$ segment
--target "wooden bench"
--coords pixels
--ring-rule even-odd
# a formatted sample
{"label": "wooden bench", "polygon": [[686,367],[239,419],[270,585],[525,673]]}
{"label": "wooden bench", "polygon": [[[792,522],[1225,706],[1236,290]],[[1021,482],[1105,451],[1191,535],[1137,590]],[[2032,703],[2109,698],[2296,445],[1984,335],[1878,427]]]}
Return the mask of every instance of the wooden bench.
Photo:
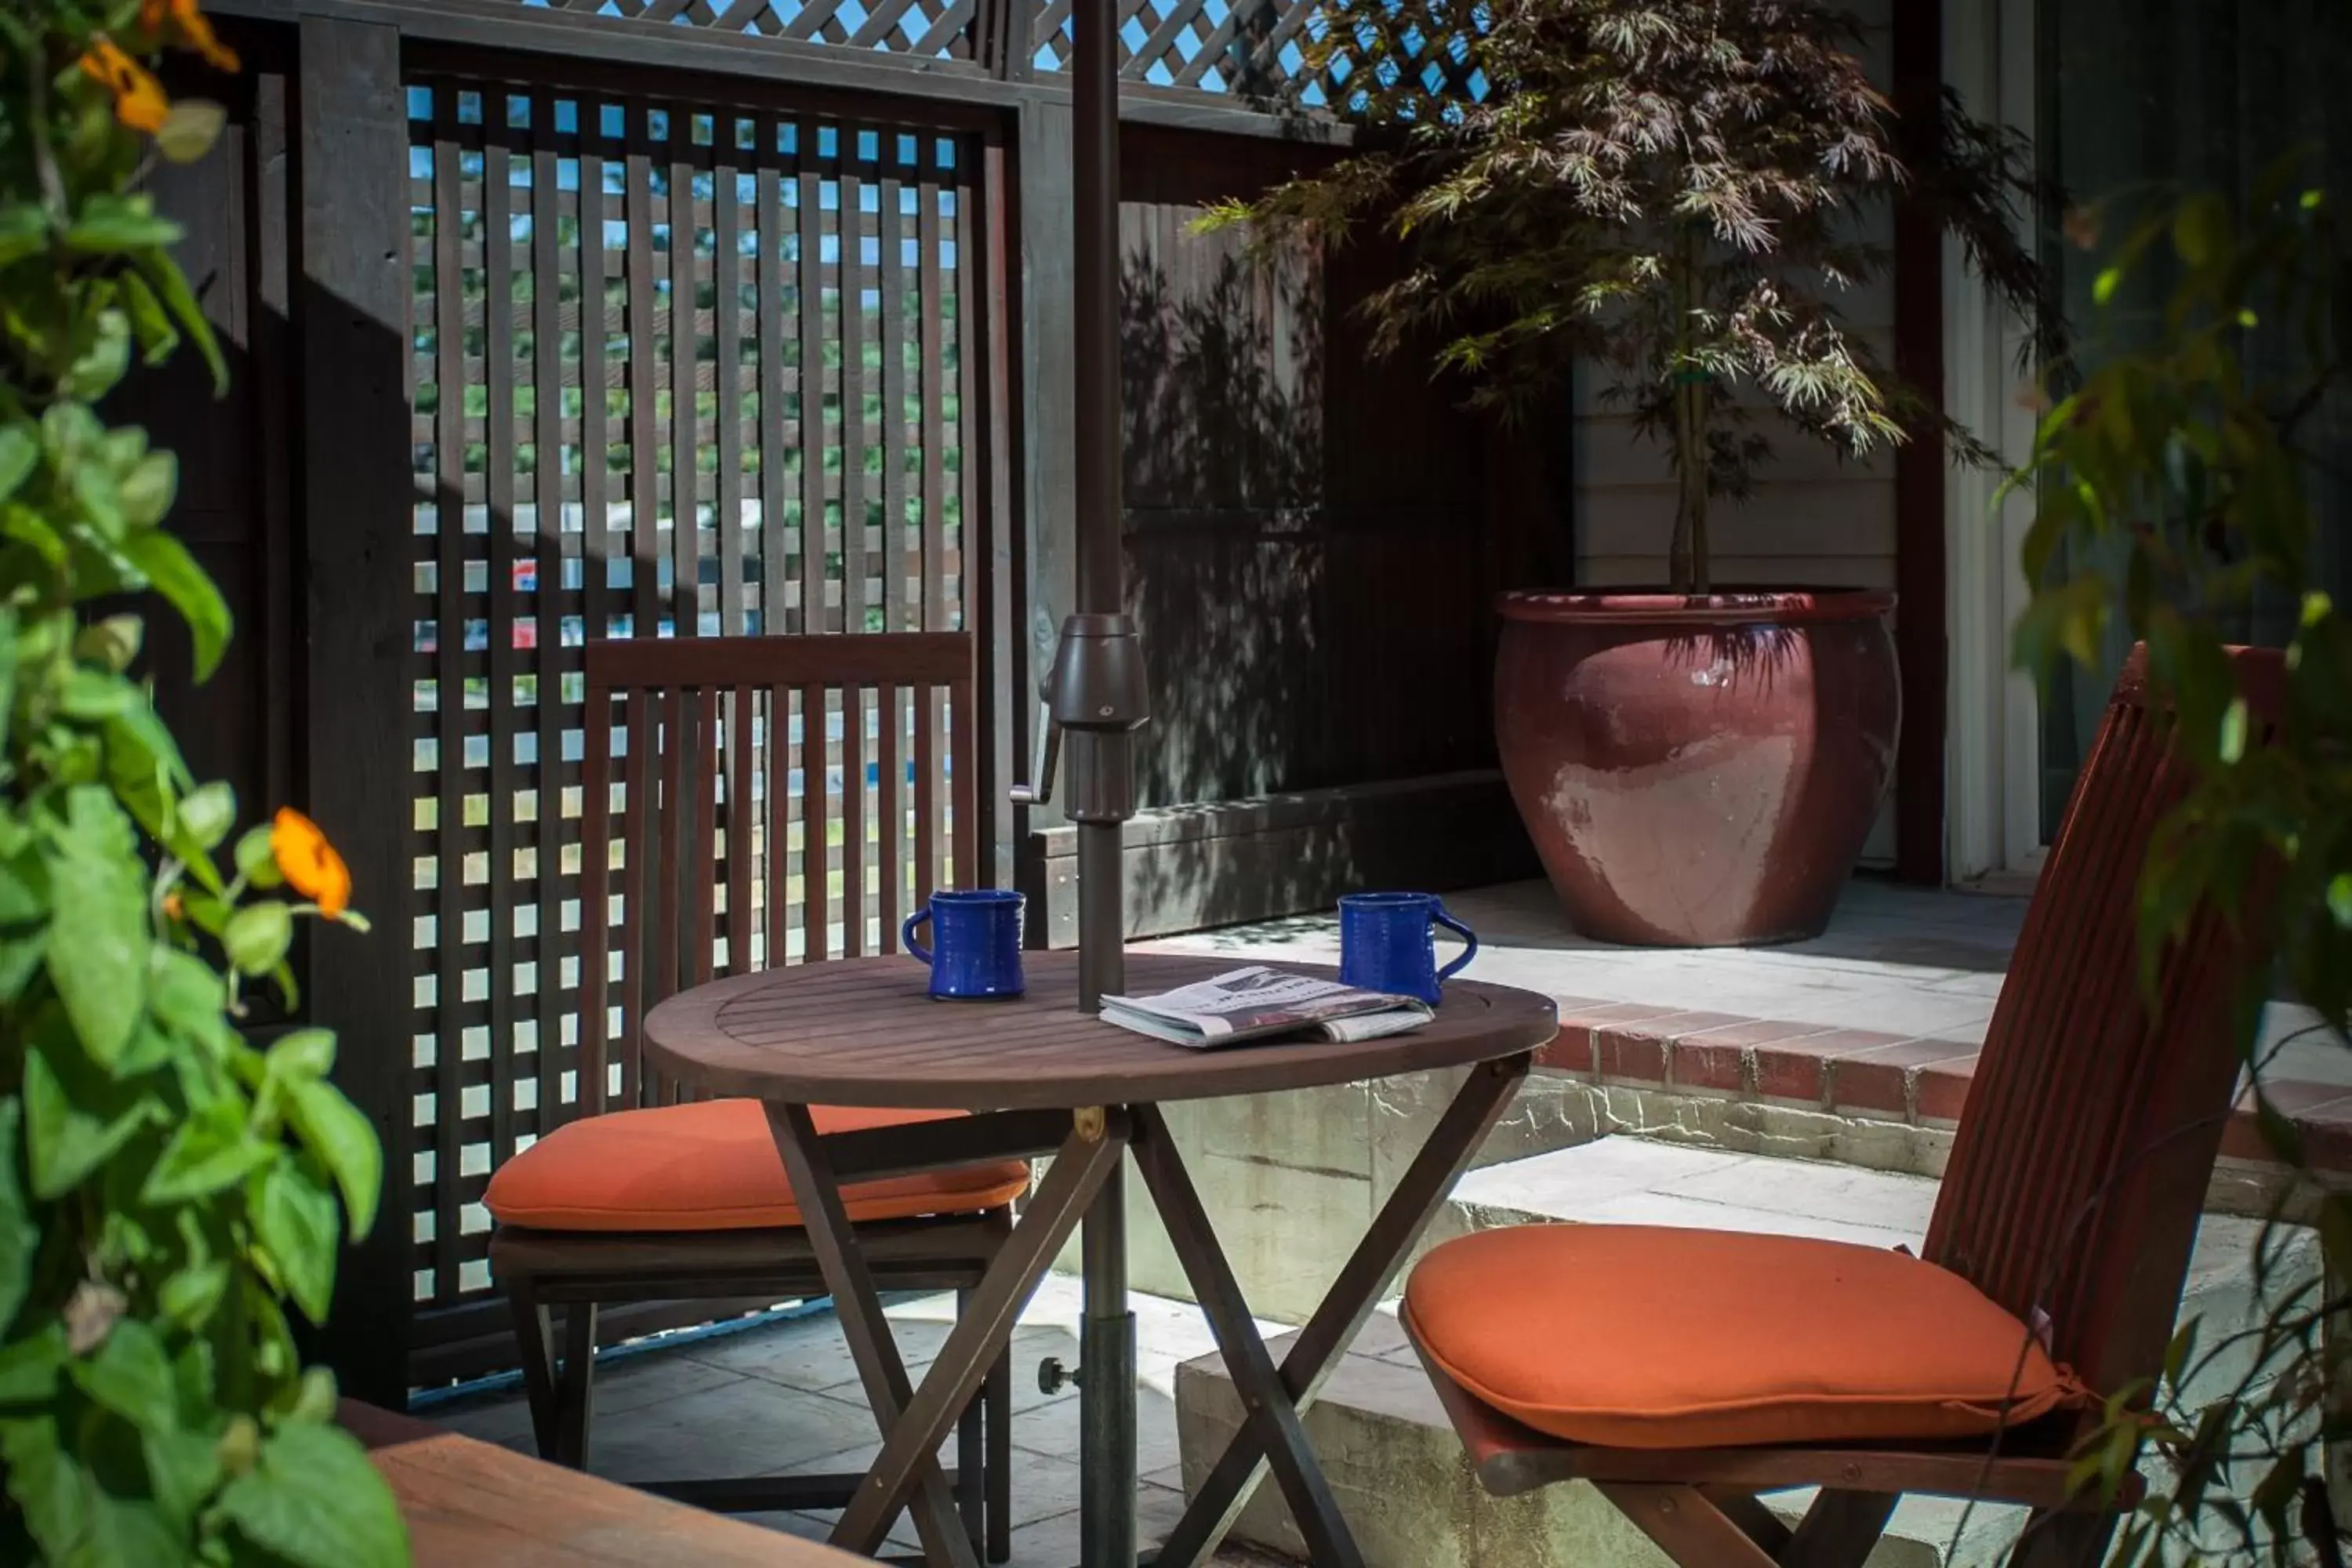
{"label": "wooden bench", "polygon": [[657,1563],[691,1563],[708,1568],[846,1568],[863,1561],[826,1547],[696,1510],[456,1434],[409,1416],[345,1400],[338,1419],[364,1443],[392,1486],[410,1530],[414,1562],[433,1568],[579,1568],[583,1565],[643,1568]]}

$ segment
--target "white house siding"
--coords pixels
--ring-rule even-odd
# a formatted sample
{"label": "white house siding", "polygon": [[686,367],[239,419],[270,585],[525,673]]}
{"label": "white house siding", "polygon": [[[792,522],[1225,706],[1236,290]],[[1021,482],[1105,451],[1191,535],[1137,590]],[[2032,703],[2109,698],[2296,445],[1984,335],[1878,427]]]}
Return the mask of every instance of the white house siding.
{"label": "white house siding", "polygon": [[[1715,583],[1892,588],[1895,583],[1895,514],[1893,458],[1883,449],[1865,461],[1846,460],[1766,413],[1754,426],[1771,439],[1776,451],[1746,502],[1718,502],[1709,515]],[[1664,581],[1675,502],[1671,475],[1663,448],[1636,436],[1629,416],[1601,400],[1608,382],[1597,367],[1587,367],[1578,375],[1572,417],[1579,585],[1593,588],[1658,584]],[[1848,325],[1866,336],[1883,363],[1892,363],[1894,294],[1890,279],[1842,300]],[[1886,81],[1893,0],[1853,0],[1869,31],[1868,60],[1874,80]],[[1894,849],[1892,795],[1864,852],[1865,865],[1891,865]],[[1892,221],[1884,210],[1870,215],[1864,230],[1874,241],[1892,247]]]}

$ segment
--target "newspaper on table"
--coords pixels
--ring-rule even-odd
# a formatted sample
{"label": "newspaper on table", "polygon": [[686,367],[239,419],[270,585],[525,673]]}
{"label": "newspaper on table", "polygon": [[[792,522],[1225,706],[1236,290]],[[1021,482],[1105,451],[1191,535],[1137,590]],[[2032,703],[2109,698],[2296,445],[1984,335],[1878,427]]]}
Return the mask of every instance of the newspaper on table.
{"label": "newspaper on table", "polygon": [[1376,1038],[1416,1029],[1432,1019],[1432,1008],[1412,998],[1357,989],[1332,981],[1253,965],[1150,996],[1104,996],[1101,1016],[1106,1021],[1181,1046],[1205,1048],[1286,1035],[1352,1042]]}

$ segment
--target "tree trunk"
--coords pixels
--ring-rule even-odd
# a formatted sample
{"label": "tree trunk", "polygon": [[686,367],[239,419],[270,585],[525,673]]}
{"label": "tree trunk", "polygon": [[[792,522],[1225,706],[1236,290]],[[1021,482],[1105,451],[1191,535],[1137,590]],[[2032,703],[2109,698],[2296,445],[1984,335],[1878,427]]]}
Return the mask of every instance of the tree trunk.
{"label": "tree trunk", "polygon": [[1707,467],[1708,386],[1705,372],[1696,363],[1694,316],[1696,305],[1700,237],[1695,228],[1685,225],[1675,258],[1675,342],[1670,368],[1673,416],[1672,455],[1676,477],[1677,500],[1669,565],[1671,590],[1680,594],[1707,594],[1712,588],[1706,524],[1709,500]]}

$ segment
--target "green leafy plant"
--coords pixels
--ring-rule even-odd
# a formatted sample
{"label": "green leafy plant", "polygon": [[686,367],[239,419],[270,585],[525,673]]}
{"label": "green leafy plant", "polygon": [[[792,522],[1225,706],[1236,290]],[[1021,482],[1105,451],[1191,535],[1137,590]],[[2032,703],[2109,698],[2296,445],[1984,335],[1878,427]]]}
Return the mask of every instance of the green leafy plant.
{"label": "green leafy plant", "polygon": [[[2326,434],[2352,366],[2352,252],[2330,197],[2293,180],[2291,164],[2266,174],[2236,206],[2217,193],[2140,193],[2069,216],[2074,243],[2106,248],[2092,292],[2101,321],[2079,356],[2051,368],[2033,455],[2011,483],[2032,486],[2037,513],[2022,557],[2035,595],[2015,631],[2016,660],[2048,679],[2069,658],[2098,672],[2116,630],[2147,645],[2151,684],[2174,716],[2173,742],[2194,765],[2191,792],[2160,826],[2137,888],[2142,954],[2152,981],[2166,944],[2206,900],[2238,910],[2256,867],[2277,868],[2263,969],[2247,977],[2238,1019],[2263,1133],[2288,1176],[2249,1269],[2257,1310],[2242,1324],[2184,1322],[2156,1387],[2116,1391],[2104,1434],[2081,1458],[2080,1480],[2111,1488],[2150,1445],[2171,1477],[2137,1508],[2118,1561],[2343,1561],[2320,1446],[2352,1438],[2327,1342],[2352,1328],[2343,1288],[2287,1267],[2287,1221],[2315,1225],[2333,1258],[2352,1258],[2352,1198],[2311,1178],[2300,1133],[2267,1091],[2274,1064],[2258,1049],[2260,1008],[2279,982],[2318,1015],[2307,1035],[2346,1047],[2352,1009],[2352,626],[2323,584],[2326,523],[2315,487],[2343,482],[2342,455]],[[2284,637],[2288,702],[2283,727],[2257,746],[2223,649],[2263,629]]]}
{"label": "green leafy plant", "polygon": [[1438,364],[1469,378],[1473,402],[1558,422],[1565,368],[1581,358],[1607,374],[1606,399],[1630,408],[1638,432],[1665,446],[1678,486],[1668,574],[1675,592],[1710,591],[1709,503],[1745,496],[1773,447],[1754,419],[1759,401],[1803,432],[1856,456],[1931,427],[1981,458],[1966,433],[1897,382],[1867,337],[1848,325],[1842,302],[1892,270],[1889,251],[1862,237],[1886,203],[1902,195],[1958,237],[1978,276],[2012,304],[2038,303],[2042,271],[2015,237],[2013,202],[2033,187],[2030,153],[2017,138],[1968,118],[1948,96],[1923,124],[1900,121],[1857,58],[1861,26],[1844,7],[1796,0],[1330,0],[1310,49],[1317,68],[1344,68],[1348,113],[1369,130],[1365,150],[1255,200],[1213,210],[1210,225],[1251,222],[1262,242],[1343,238],[1367,222],[1402,244],[1403,276],[1366,302],[1379,353],[1434,337]]}
{"label": "green leafy plant", "polygon": [[180,235],[135,188],[150,158],[201,157],[224,122],[218,105],[169,100],[142,62],[168,43],[235,66],[192,0],[9,0],[0,6],[0,1562],[81,1565],[246,1563],[368,1568],[406,1561],[404,1530],[388,1490],[359,1445],[335,1426],[332,1376],[302,1368],[285,1303],[315,1323],[327,1314],[344,1221],[362,1232],[374,1220],[383,1173],[372,1127],[331,1082],[332,1036],[299,1028],[259,1048],[243,1036],[241,990],[272,982],[292,995],[287,955],[298,917],[355,925],[343,864],[312,826],[292,812],[231,840],[237,807],[226,785],[194,781],[136,672],[143,636],[135,595],[161,595],[190,627],[199,678],[215,666],[231,630],[222,598],[185,548],[161,526],[174,497],[176,465],[136,427],[110,424],[100,404],[126,375],[190,341],[223,378],[220,354],[169,248]]}

